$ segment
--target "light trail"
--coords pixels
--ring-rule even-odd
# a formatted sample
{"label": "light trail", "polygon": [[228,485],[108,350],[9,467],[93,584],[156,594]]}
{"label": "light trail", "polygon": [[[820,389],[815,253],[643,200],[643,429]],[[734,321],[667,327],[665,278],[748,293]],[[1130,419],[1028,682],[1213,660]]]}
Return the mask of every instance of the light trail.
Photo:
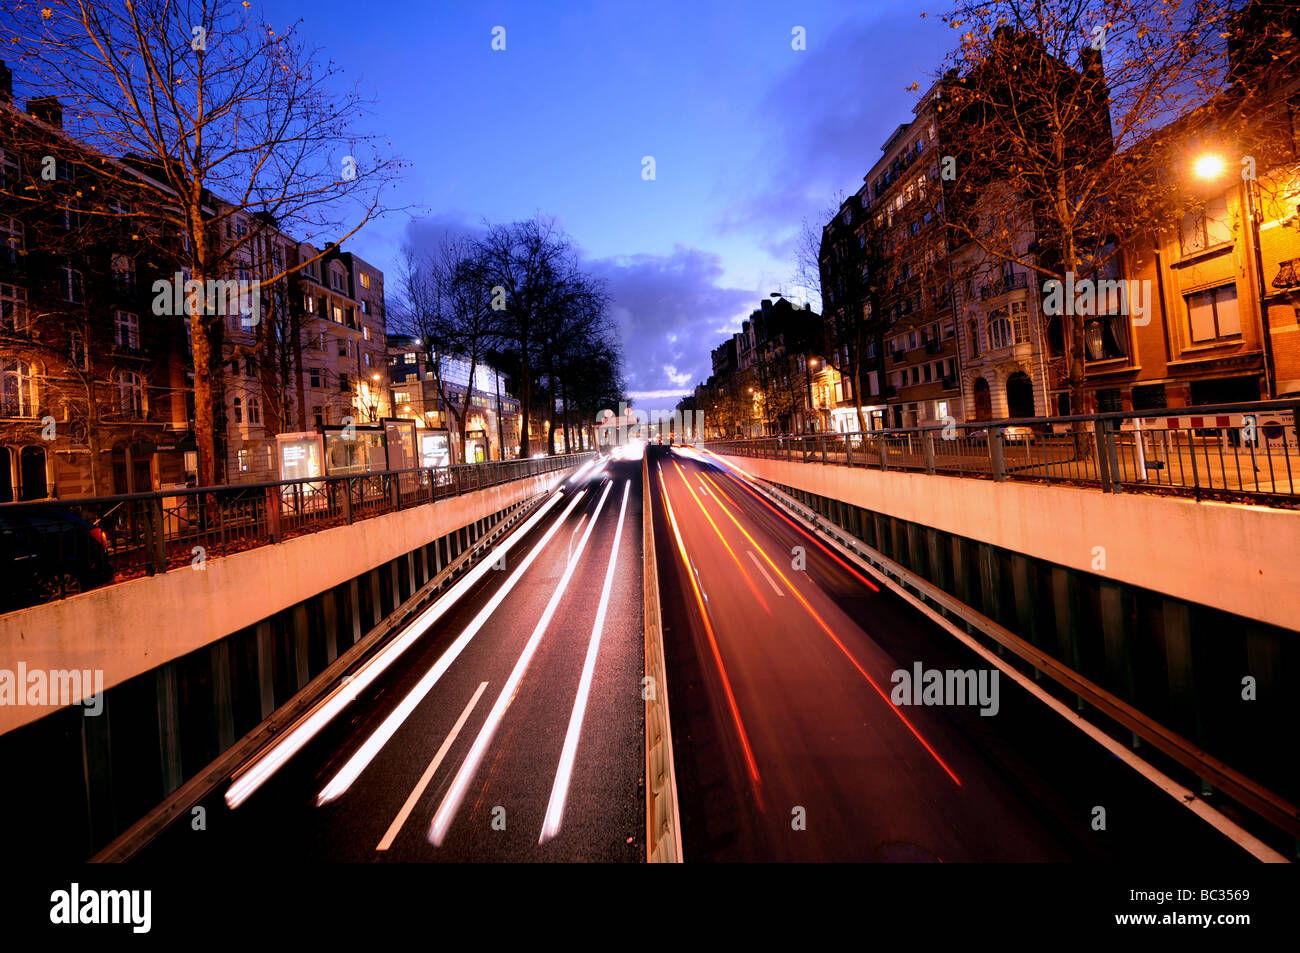
{"label": "light trail", "polygon": [[715,494],[713,499],[789,589],[795,597],[828,637],[854,666],[893,712],[956,784],[961,787],[961,781],[907,717],[893,704],[888,695],[872,677],[821,616],[795,587],[766,552],[745,529]]}
{"label": "light trail", "polygon": [[322,805],[339,797],[350,787],[468,645],[516,584],[584,496],[586,490],[578,492],[559,518],[447,650],[327,784],[318,795],[317,806]]}
{"label": "light trail", "polygon": [[740,739],[751,778],[755,785],[755,792],[757,796],[757,786],[761,781],[757,765],[730,681],[721,654],[697,577],[696,571],[687,553],[669,497],[661,467],[658,471],[664,501],[673,531],[678,551],[682,559],[698,605],[712,653],[719,672],[732,717]]}
{"label": "light trail", "polygon": [[589,522],[576,552],[568,560],[566,568],[534,630],[471,748],[435,814],[429,830],[428,841],[436,847],[441,845],[489,746],[511,703],[545,631],[563,596],[578,564],[612,487],[613,482],[607,482],[595,512]]}
{"label": "light trail", "polygon": [[591,634],[588,648],[561,755],[538,843],[543,843],[559,833],[576,758],[576,753],[589,697],[609,602],[615,580],[618,552],[624,525],[631,483],[627,480],[597,613]]}
{"label": "light trail", "polygon": [[227,806],[233,810],[243,803],[369,686],[498,563],[510,549],[544,518],[564,495],[557,491],[539,510],[410,624],[399,637],[369,660],[291,727],[251,763],[237,771],[225,795]]}

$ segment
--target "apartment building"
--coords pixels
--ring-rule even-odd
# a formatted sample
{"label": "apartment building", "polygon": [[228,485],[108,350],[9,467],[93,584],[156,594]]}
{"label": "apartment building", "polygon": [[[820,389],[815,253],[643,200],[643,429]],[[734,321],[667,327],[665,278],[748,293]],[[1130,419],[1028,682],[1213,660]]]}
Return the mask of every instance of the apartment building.
{"label": "apartment building", "polygon": [[[478,462],[515,458],[519,453],[522,420],[519,399],[509,393],[505,376],[495,368],[481,364],[471,369],[467,361],[451,356],[439,356],[436,368],[427,349],[410,336],[388,336],[387,361],[387,385],[394,416],[415,420],[421,466],[443,466],[453,463]],[[457,432],[457,416],[468,395],[469,400],[463,443]]]}

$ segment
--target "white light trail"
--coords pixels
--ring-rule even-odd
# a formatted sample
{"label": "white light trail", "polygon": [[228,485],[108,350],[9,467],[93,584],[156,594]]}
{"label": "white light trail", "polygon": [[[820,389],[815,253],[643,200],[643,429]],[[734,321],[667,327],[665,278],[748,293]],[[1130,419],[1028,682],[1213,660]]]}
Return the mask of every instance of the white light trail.
{"label": "white light trail", "polygon": [[401,636],[372,658],[319,704],[304,718],[288,730],[251,765],[237,774],[224,796],[229,809],[237,808],[367,688],[399,657],[435,623],[521,539],[536,525],[564,495],[558,491],[531,517],[408,626]]}
{"label": "white light trail", "polygon": [[566,568],[533,632],[447,793],[435,814],[429,830],[428,841],[435,846],[441,846],[452,821],[513,698],[533,656],[578,564],[612,486],[612,482],[606,484],[599,502],[576,551],[568,561]]}
{"label": "white light trail", "polygon": [[614,582],[618,551],[624,524],[631,481],[625,483],[625,489],[601,597],[592,631],[581,677],[539,840],[539,845],[559,833],[576,756],[576,752],[592,683],[606,614]]}
{"label": "white light trail", "polygon": [[587,492],[583,490],[578,492],[562,514],[461,634],[389,715],[317,795],[317,806],[323,805],[342,795],[365,769],[406,719],[423,700],[495,611]]}

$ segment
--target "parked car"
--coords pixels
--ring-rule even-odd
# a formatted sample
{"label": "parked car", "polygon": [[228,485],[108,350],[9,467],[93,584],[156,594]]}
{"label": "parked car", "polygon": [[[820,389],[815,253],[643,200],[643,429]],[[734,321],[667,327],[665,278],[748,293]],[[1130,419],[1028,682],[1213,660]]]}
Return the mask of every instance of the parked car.
{"label": "parked car", "polygon": [[113,571],[105,534],[97,526],[66,507],[26,507],[0,510],[0,611],[8,611],[43,602],[62,595],[87,591],[112,581]]}

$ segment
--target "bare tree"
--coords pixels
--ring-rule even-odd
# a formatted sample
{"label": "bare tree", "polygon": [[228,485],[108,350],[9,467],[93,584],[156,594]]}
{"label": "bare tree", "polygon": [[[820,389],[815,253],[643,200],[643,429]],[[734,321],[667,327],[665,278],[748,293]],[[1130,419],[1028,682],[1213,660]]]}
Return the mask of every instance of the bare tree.
{"label": "bare tree", "polygon": [[[1227,3],[1198,0],[1178,5],[1131,0],[983,0],[962,4],[946,19],[961,37],[945,72],[941,125],[951,153],[931,170],[932,180],[947,180],[939,203],[937,189],[930,193],[957,243],[972,241],[990,258],[1012,263],[1045,281],[1076,282],[1101,276],[1117,251],[1120,237],[1167,220],[1177,197],[1177,182],[1167,169],[1168,153],[1149,147],[1163,136],[1174,118],[1191,113],[1223,91],[1228,79],[1223,52],[1230,11]],[[1058,316],[1067,362],[1071,411],[1084,410],[1085,325],[1069,302]],[[1037,240],[1023,244],[1021,225],[1028,217]]]}
{"label": "bare tree", "polygon": [[[253,215],[314,244],[322,234],[342,241],[384,211],[381,197],[401,163],[380,153],[376,136],[358,127],[368,105],[356,90],[336,92],[338,69],[297,38],[295,25],[279,33],[244,6],[211,0],[69,0],[63,4],[9,4],[0,27],[0,38],[33,84],[67,102],[68,133],[103,156],[121,157],[146,176],[120,172],[117,166],[95,164],[130,204],[120,215],[181,245],[186,276],[207,290],[209,281],[227,280],[248,263],[249,245],[257,241]],[[194,355],[195,434],[199,451],[199,483],[212,484],[216,475],[214,392],[219,371],[221,314],[213,314],[211,297],[187,296]],[[266,279],[272,284],[315,258],[286,263]]]}

